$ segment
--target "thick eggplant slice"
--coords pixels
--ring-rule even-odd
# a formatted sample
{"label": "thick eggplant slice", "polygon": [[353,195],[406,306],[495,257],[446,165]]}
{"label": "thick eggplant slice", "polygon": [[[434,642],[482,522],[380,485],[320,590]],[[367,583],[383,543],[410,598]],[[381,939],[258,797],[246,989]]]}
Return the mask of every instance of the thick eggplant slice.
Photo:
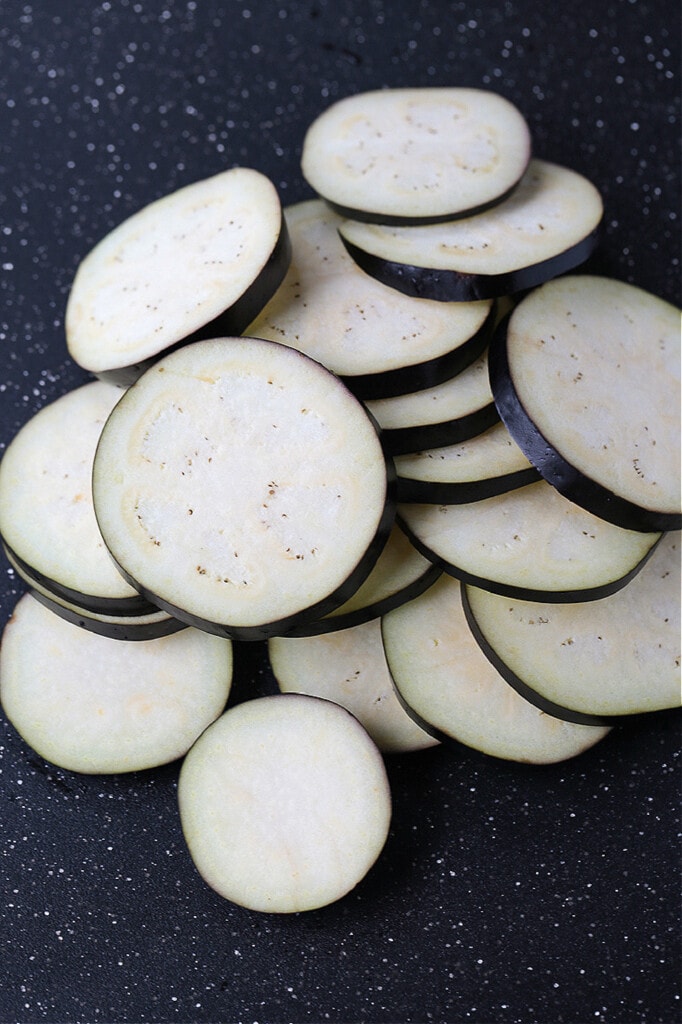
{"label": "thick eggplant slice", "polygon": [[575,724],[549,715],[518,694],[494,667],[480,648],[469,627],[462,607],[460,582],[445,574],[427,591],[413,601],[391,612],[382,619],[382,635],[388,666],[401,701],[417,722],[439,739],[455,741],[497,758],[536,764],[554,763],[576,756],[602,739],[609,731],[609,727]]}
{"label": "thick eggplant slice", "polygon": [[505,98],[491,91],[460,87],[440,88],[403,88],[376,90],[349,96],[333,104],[310,124],[304,139],[301,166],[304,178],[336,211],[359,220],[393,224],[433,223],[480,211],[502,200],[515,188],[527,168],[531,151],[530,130],[521,112]]}
{"label": "thick eggplant slice", "polygon": [[497,333],[489,354],[491,386],[501,417],[526,456],[561,493],[597,516],[626,529],[671,531],[682,528],[680,497],[680,311],[671,304],[632,285],[595,275],[571,275],[545,284],[525,297]]}
{"label": "thick eggplant slice", "polygon": [[417,504],[401,503],[398,507],[398,521],[418,549],[443,566],[445,571],[465,582],[509,596],[557,602],[594,600],[615,592],[629,582],[640,569],[660,538],[660,534],[624,530],[594,516],[565,498],[543,480],[489,498],[462,504]]}
{"label": "thick eggplant slice", "polygon": [[382,640],[380,619],[375,619],[328,635],[302,638],[276,637],[268,641],[269,660],[276,681],[282,693],[298,692],[331,700],[343,706],[357,718],[383,753],[409,752],[428,748],[437,742],[433,736],[419,727],[406,712],[397,697],[386,662]]}
{"label": "thick eggplant slice", "polygon": [[361,269],[380,282],[410,296],[441,301],[471,301],[519,293],[584,264],[597,245],[604,208],[600,194],[591,182],[573,170],[544,161],[533,159],[517,189],[506,200],[486,212],[448,223],[418,227],[393,227],[347,220],[338,229],[348,252]]}
{"label": "thick eggplant slice", "polygon": [[174,761],[184,755],[198,736],[224,709],[232,684],[232,647],[230,641],[193,629],[184,629],[172,635],[140,643],[109,639],[78,627],[53,612],[27,593],[18,602],[4,630],[0,647],[0,702],[8,719],[25,741],[42,758],[67,770],[89,774],[110,774],[144,770]]}
{"label": "thick eggplant slice", "polygon": [[297,913],[329,905],[353,889],[375,864],[387,840],[392,808],[389,784],[381,753],[354,716],[334,702],[299,694],[277,694],[236,704],[206,730],[185,757],[179,775],[178,798],[181,823],[190,856],[203,880],[222,897],[251,910],[268,913]]}
{"label": "thick eggplant slice", "polygon": [[350,598],[323,618],[316,621],[306,621],[286,632],[288,637],[302,637],[315,636],[355,626],[378,617],[394,607],[422,592],[440,575],[442,569],[420,553],[395,523],[386,544],[367,578]]}
{"label": "thick eggplant slice", "polygon": [[96,613],[128,615],[146,614],[157,610],[125,580],[114,564],[100,534],[93,509],[91,478],[95,450],[104,422],[122,395],[121,390],[108,383],[93,381],[70,391],[43,408],[24,425],[9,444],[0,463],[0,535],[6,552],[20,572],[24,568],[34,580],[56,597]]}
{"label": "thick eggplant slice", "polygon": [[273,183],[261,172],[248,168],[234,168],[186,186],[147,205],[115,228],[91,250],[78,267],[67,302],[65,325],[68,351],[75,362],[94,374],[126,387],[164,352],[198,338],[241,333],[275,292],[290,265],[291,250],[279,197]]}
{"label": "thick eggplant slice", "polygon": [[397,475],[397,495],[399,503],[460,504],[489,498],[526,485],[540,479],[539,473],[530,463],[499,420],[495,425],[477,436],[460,443],[396,456],[394,461]]}
{"label": "thick eggplant slice", "polygon": [[515,601],[472,587],[464,587],[465,606],[472,630],[486,655],[512,686],[548,713],[576,721],[591,721],[677,708],[682,704],[680,684],[680,533],[666,533],[643,569],[624,589],[598,602],[559,605],[535,602]]}
{"label": "thick eggplant slice", "polygon": [[385,450],[395,455],[456,443],[475,436],[499,421],[489,382],[487,349],[477,360],[451,378],[436,386],[388,398],[366,401],[366,406],[380,427]]}
{"label": "thick eggplant slice", "polygon": [[241,640],[263,639],[296,626],[303,619],[318,619],[345,601],[367,577],[387,539],[394,520],[394,481],[374,426],[363,406],[334,374],[299,351],[263,339],[224,338],[198,342],[164,357],[128,390],[104,425],[94,462],[93,491],[95,511],[104,540],[125,577],[155,604],[190,624]]}
{"label": "thick eggplant slice", "polygon": [[293,259],[281,288],[244,333],[284,343],[316,359],[343,379],[359,398],[381,398],[432,386],[453,376],[474,361],[484,350],[492,334],[494,307],[492,301],[444,304],[400,296],[363,273],[347,255],[338,235],[339,218],[319,200],[309,200],[286,208],[285,213],[293,248]]}

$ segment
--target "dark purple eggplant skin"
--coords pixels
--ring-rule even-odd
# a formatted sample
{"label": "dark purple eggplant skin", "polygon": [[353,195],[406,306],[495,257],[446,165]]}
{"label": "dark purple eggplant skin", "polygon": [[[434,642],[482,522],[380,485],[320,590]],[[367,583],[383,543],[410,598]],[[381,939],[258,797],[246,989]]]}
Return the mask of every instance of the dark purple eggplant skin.
{"label": "dark purple eggplant skin", "polygon": [[340,236],[348,254],[363,271],[383,284],[411,297],[443,301],[474,301],[514,295],[544,283],[585,263],[597,248],[601,232],[600,225],[582,240],[561,253],[544,261],[506,273],[494,275],[470,274],[450,270],[422,267],[386,260],[367,252]]}
{"label": "dark purple eggplant skin", "polygon": [[351,375],[339,375],[349,389],[360,401],[398,397],[405,394],[427,389],[443,383],[464,370],[481,356],[490,343],[496,320],[496,309],[493,303],[489,314],[477,332],[463,343],[453,350],[426,362],[399,367],[374,373]]}
{"label": "dark purple eggplant skin", "polygon": [[515,472],[474,481],[460,482],[426,481],[397,476],[398,503],[429,504],[447,505],[452,504],[464,504],[496,496],[537,481],[541,476],[533,466]]}
{"label": "dark purple eggplant skin", "polygon": [[187,623],[183,622],[170,616],[164,620],[153,622],[135,623],[130,621],[119,623],[100,620],[86,613],[81,615],[73,609],[64,607],[57,601],[53,601],[44,594],[29,587],[32,596],[47,608],[65,620],[82,629],[113,640],[143,642],[168,636],[188,627]]}
{"label": "dark purple eggplant skin", "polygon": [[408,454],[455,444],[468,440],[485,431],[500,421],[494,402],[490,403],[462,417],[438,423],[415,424],[410,426],[393,428],[382,428],[382,440],[386,451],[392,455]]}
{"label": "dark purple eggplant skin", "polygon": [[618,579],[610,580],[599,586],[583,589],[573,589],[557,591],[523,587],[488,579],[466,571],[438,556],[415,535],[398,511],[396,517],[396,522],[404,531],[414,546],[427,558],[440,565],[445,573],[457,579],[463,584],[469,584],[491,592],[518,600],[541,601],[553,603],[585,602],[600,599],[616,593],[635,577],[651,556],[660,541],[660,536],[654,543],[642,559],[627,573]]}
{"label": "dark purple eggplant skin", "polygon": [[567,499],[602,519],[622,528],[640,532],[666,532],[682,529],[682,514],[662,512],[638,506],[582,473],[554,448],[536,426],[517,395],[509,366],[507,347],[508,316],[498,326],[489,349],[489,376],[491,388],[499,415],[510,434],[532,464],[536,466],[541,476]]}
{"label": "dark purple eggplant skin", "polygon": [[282,213],[278,239],[269,258],[252,284],[231,306],[191,333],[161,348],[157,353],[142,361],[98,372],[96,376],[100,379],[125,389],[132,385],[141,375],[161,358],[178,349],[196,341],[219,337],[240,336],[258,315],[280,286],[290,266],[292,255],[292,245],[286,221]]}
{"label": "dark purple eggplant skin", "polygon": [[17,572],[29,583],[34,582],[54,595],[57,600],[62,599],[83,609],[84,615],[89,613],[125,617],[150,614],[158,610],[158,606],[139,594],[124,598],[111,598],[98,595],[86,594],[68,587],[48,577],[25,561],[8,545],[3,542],[2,546],[8,559],[15,567]]}

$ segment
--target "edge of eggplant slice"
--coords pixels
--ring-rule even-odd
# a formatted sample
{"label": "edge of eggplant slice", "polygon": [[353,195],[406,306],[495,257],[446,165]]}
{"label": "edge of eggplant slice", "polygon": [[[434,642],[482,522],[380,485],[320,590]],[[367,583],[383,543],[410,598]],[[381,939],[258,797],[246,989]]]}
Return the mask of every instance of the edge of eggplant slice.
{"label": "edge of eggplant slice", "polygon": [[431,481],[402,476],[398,472],[397,483],[397,499],[399,503],[432,504],[456,504],[467,503],[496,496],[534,482],[540,477],[534,466],[498,476],[493,475],[474,481],[461,482]]}

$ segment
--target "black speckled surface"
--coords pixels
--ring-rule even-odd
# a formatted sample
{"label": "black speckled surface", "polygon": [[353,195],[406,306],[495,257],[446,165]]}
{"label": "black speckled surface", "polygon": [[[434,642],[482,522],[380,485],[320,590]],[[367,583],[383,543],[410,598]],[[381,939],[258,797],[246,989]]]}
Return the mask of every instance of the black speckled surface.
{"label": "black speckled surface", "polygon": [[[680,1019],[679,723],[668,715],[623,727],[577,761],[542,769],[497,762],[470,751],[437,749],[388,762],[396,807],[389,842],[376,868],[345,901],[308,915],[276,918],[240,910],[211,893],[194,872],[181,837],[175,804],[176,766],[128,777],[82,777],[49,766],[29,751],[2,716],[0,724],[0,1022],[148,1022],[281,1023],[287,1022],[493,1024],[672,1024]],[[94,242],[131,212],[165,192],[233,164],[248,164],[270,174],[286,204],[309,196],[297,164],[306,124],[329,102],[347,93],[387,85],[461,84],[494,88],[518,104],[531,123],[537,155],[566,163],[589,176],[605,195],[606,232],[595,268],[679,303],[679,109],[680,27],[678,6],[663,0],[577,0],[567,5],[390,0],[168,0],[51,3],[6,1],[0,11],[0,451],[34,411],[86,378],[67,358],[63,336],[64,306],[75,268]],[[240,685],[265,690],[270,684],[259,647],[239,650]],[[0,565],[2,626],[22,588],[4,561]]]}

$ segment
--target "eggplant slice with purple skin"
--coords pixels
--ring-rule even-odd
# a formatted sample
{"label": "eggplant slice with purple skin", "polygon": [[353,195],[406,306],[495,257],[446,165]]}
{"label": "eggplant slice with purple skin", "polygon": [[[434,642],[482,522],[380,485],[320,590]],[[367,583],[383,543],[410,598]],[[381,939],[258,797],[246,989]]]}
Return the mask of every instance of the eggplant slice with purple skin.
{"label": "eggplant slice with purple skin", "polygon": [[534,159],[514,193],[489,211],[448,223],[413,227],[394,227],[348,220],[340,224],[339,232],[348,253],[366,274],[406,295],[440,301],[471,301],[520,293],[579,266],[589,258],[597,246],[603,214],[603,204],[599,192],[589,180],[569,168]]}
{"label": "eggplant slice with purple skin", "polygon": [[512,600],[474,587],[464,587],[464,605],[471,628],[486,655],[513,687],[547,713],[578,722],[610,721],[680,707],[679,627],[680,619],[680,534],[676,531],[665,534],[645,566],[627,586],[598,602],[559,604]]}
{"label": "eggplant slice with purple skin", "polygon": [[338,100],[312,122],[304,138],[301,162],[302,174],[309,184],[339,215],[380,223],[397,224],[434,223],[486,209],[513,192],[527,167],[531,151],[531,136],[527,122],[519,110],[501,95],[482,89],[455,87],[370,90]]}
{"label": "eggplant slice with purple skin", "polygon": [[155,604],[189,624],[241,640],[263,639],[329,613],[354,593],[370,572],[388,538],[395,517],[394,472],[381,447],[375,426],[363,406],[334,374],[302,353],[271,341],[240,337],[206,340],[168,354],[130,387],[105,423],[94,460],[93,493],[95,511],[104,540],[125,578]]}
{"label": "eggplant slice with purple skin", "polygon": [[631,284],[595,275],[570,275],[545,284],[525,297],[498,330],[489,353],[491,387],[501,417],[516,442],[546,480],[572,502],[625,530],[664,531],[682,529],[680,465],[680,311],[674,305]]}
{"label": "eggplant slice with purple skin", "polygon": [[67,349],[76,363],[95,375],[126,388],[163,353],[202,338],[240,334],[273,295],[283,279],[291,259],[291,246],[277,190],[270,180],[258,170],[237,167],[185,186],[143,207],[109,233],[86,256],[78,267],[68,299],[65,318]]}
{"label": "eggplant slice with purple skin", "polygon": [[496,323],[496,305],[491,301],[443,304],[401,296],[364,274],[347,255],[338,235],[339,218],[320,200],[307,200],[284,209],[294,256],[282,286],[243,334],[281,342],[312,357],[342,378],[353,393],[362,399],[385,398],[437,385],[469,366],[487,347]]}

